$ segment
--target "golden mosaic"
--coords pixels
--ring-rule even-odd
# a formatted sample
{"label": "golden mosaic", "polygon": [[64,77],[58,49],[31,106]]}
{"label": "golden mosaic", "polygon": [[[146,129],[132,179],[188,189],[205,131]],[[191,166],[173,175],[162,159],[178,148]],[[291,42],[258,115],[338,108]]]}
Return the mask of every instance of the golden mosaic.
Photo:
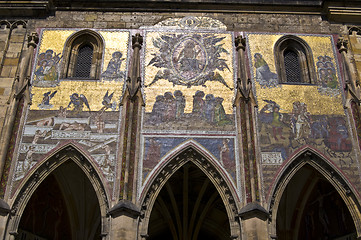
{"label": "golden mosaic", "polygon": [[[285,35],[252,34],[248,34],[248,38],[250,54],[250,60],[252,63],[253,76],[256,77],[257,73],[257,64],[255,58],[258,54],[258,58],[263,58],[263,62],[268,68],[270,78],[269,82],[274,82],[267,86],[255,80],[256,91],[259,107],[260,110],[268,103],[262,100],[271,100],[277,102],[281,107],[280,112],[291,112],[293,107],[293,102],[298,101],[306,103],[310,113],[319,115],[326,114],[344,114],[344,110],[342,106],[342,101],[339,89],[338,72],[335,66],[337,66],[332,46],[332,40],[330,36],[297,36],[306,41],[306,42],[311,48],[315,64],[319,62],[321,58],[327,57],[330,65],[333,67],[335,82],[331,90],[328,86],[326,93],[320,91],[320,86],[312,85],[298,85],[278,84],[276,66],[275,68],[274,46],[278,39]],[[317,73],[317,78],[320,78],[320,72]],[[316,71],[318,70],[317,66],[314,66]]]}
{"label": "golden mosaic", "polygon": [[223,99],[223,103],[224,109],[227,114],[231,114],[233,110],[232,105],[232,100],[234,83],[233,60],[233,54],[231,50],[233,49],[232,35],[225,33],[191,33],[165,32],[147,32],[146,36],[145,69],[145,92],[147,104],[146,105],[146,112],[151,112],[157,96],[166,92],[177,90],[181,91],[185,99],[185,105],[184,112],[188,113],[192,112],[194,95],[198,92],[202,92],[205,96],[210,94]]}

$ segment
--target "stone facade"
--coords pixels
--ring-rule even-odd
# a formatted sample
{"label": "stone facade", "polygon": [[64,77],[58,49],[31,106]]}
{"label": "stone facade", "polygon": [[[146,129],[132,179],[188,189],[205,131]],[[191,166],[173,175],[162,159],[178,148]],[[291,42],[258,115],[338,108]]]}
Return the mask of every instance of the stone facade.
{"label": "stone facade", "polygon": [[269,3],[265,1],[191,1],[115,1],[111,2],[31,1],[1,3],[3,17],[0,21],[0,174],[0,237],[7,239],[361,239],[361,174],[360,170],[361,138],[360,116],[361,28],[357,23],[361,17],[356,1],[342,5],[335,1],[306,1]]}

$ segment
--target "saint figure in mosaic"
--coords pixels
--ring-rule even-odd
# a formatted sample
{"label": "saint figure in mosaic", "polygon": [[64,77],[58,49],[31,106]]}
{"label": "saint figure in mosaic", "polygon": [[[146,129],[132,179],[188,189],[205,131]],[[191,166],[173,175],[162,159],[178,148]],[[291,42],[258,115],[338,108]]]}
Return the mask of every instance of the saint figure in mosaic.
{"label": "saint figure in mosaic", "polygon": [[104,71],[101,75],[103,80],[112,81],[112,80],[117,81],[121,81],[125,79],[125,72],[120,70],[122,69],[121,68],[122,62],[126,59],[121,57],[124,55],[119,51],[117,51],[112,54],[112,57],[108,64],[106,71]]}
{"label": "saint figure in mosaic", "polygon": [[268,88],[275,87],[278,85],[278,77],[276,73],[271,72],[267,63],[259,52],[254,55],[255,60],[256,76],[256,80],[263,88],[270,87]]}

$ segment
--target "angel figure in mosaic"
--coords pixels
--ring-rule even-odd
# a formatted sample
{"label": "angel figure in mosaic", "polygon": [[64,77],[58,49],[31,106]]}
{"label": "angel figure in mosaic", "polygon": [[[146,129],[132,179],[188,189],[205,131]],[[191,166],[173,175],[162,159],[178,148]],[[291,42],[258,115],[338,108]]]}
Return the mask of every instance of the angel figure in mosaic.
{"label": "angel figure in mosaic", "polygon": [[50,100],[54,97],[57,92],[58,91],[51,92],[53,91],[48,91],[43,94],[43,98],[40,104],[38,104],[38,107],[41,109],[49,109],[53,107],[53,106],[54,105],[50,104]]}
{"label": "angel figure in mosaic", "polygon": [[276,73],[271,72],[267,63],[259,52],[254,55],[255,61],[256,75],[256,79],[259,83],[263,88],[270,87],[268,88],[275,87],[278,85],[278,77]]}
{"label": "angel figure in mosaic", "polygon": [[71,107],[72,104],[73,106],[72,114],[78,114],[82,112],[83,110],[84,105],[86,105],[86,106],[90,112],[90,107],[87,99],[83,94],[73,93],[74,94],[70,95],[70,101],[67,107],[67,108]]}

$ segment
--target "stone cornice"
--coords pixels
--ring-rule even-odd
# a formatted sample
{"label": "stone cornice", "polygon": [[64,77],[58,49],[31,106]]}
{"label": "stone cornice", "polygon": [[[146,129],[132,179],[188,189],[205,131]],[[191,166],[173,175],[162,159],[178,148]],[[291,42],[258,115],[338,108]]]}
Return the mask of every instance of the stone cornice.
{"label": "stone cornice", "polygon": [[34,1],[30,0],[24,0],[20,1],[16,0],[9,0],[7,1],[0,1],[0,16],[5,17],[11,16],[12,17],[37,17],[45,15],[50,11],[51,5],[52,0],[38,0]]}

